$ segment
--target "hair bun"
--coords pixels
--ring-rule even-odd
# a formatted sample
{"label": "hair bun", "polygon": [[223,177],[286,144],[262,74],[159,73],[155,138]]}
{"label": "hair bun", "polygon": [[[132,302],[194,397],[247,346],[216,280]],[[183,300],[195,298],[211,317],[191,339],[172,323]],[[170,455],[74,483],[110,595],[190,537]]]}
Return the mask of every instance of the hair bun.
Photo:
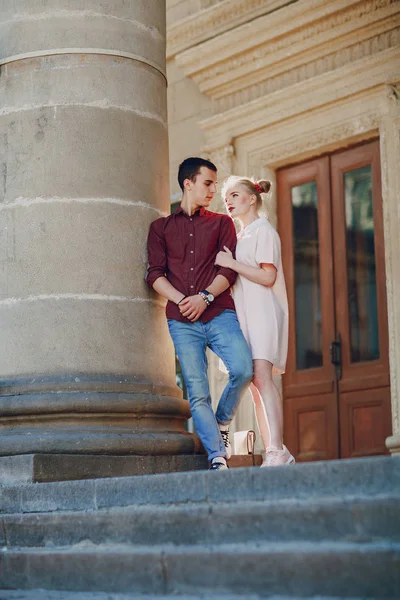
{"label": "hair bun", "polygon": [[264,193],[268,193],[270,190],[272,185],[271,181],[267,180],[260,180],[256,182],[261,189],[263,194]]}

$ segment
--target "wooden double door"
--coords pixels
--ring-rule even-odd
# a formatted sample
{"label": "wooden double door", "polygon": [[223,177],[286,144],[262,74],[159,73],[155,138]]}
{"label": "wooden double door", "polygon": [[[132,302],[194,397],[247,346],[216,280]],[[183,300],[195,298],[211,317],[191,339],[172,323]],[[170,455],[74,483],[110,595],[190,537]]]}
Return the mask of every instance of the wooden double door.
{"label": "wooden double door", "polygon": [[386,453],[385,438],[391,434],[391,420],[386,290],[379,148],[378,140],[363,145],[281,170],[278,174],[278,227],[281,238],[283,262],[288,294],[290,323],[288,360],[283,382],[285,428],[284,433],[285,442],[298,461],[321,460],[364,456]]}

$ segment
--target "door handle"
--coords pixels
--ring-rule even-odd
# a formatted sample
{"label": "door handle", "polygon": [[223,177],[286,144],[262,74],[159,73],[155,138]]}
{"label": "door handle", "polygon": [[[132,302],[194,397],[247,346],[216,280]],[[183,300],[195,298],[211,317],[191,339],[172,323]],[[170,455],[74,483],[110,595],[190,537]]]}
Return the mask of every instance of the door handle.
{"label": "door handle", "polygon": [[341,337],[338,332],[334,341],[330,345],[330,355],[332,364],[335,366],[336,376],[339,381],[342,377],[342,367],[341,344]]}

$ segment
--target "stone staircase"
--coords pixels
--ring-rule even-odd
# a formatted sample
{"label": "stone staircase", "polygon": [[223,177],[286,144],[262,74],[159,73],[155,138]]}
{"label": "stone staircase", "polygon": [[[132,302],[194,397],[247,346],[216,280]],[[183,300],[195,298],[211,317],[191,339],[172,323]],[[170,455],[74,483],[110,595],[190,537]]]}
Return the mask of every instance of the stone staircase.
{"label": "stone staircase", "polygon": [[202,471],[133,477],[8,486],[0,488],[0,589],[0,600],[151,600],[240,600],[267,598],[400,598],[400,458],[377,457],[366,459],[324,462],[269,469],[245,468],[221,472]]}

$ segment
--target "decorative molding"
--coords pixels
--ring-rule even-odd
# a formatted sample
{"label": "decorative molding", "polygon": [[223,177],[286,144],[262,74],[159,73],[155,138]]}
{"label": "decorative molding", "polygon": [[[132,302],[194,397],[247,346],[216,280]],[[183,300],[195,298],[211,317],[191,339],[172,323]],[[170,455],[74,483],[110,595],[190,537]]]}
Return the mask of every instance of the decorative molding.
{"label": "decorative molding", "polygon": [[177,53],[182,52],[233,28],[250,21],[261,15],[268,14],[287,5],[292,4],[294,0],[209,0],[208,2],[202,1],[203,9],[184,19],[178,21],[168,28],[167,37],[167,59],[173,58]]}
{"label": "decorative molding", "polygon": [[394,104],[399,105],[400,103],[400,89],[394,85],[389,85],[386,87],[387,93],[387,97],[389,101],[394,102]]}
{"label": "decorative molding", "polygon": [[339,0],[300,0],[295,4],[277,11],[271,15],[258,18],[252,24],[252,35],[250,35],[248,26],[237,28],[234,35],[230,32],[215,38],[177,56],[177,63],[187,76],[192,77],[201,91],[213,97],[223,96],[234,87],[246,87],[262,78],[268,78],[290,70],[294,65],[308,69],[308,63],[332,52],[332,44],[338,49],[354,44],[354,34],[359,40],[367,35],[371,37],[394,27],[400,22],[400,0],[350,0],[346,2]]}
{"label": "decorative molding", "polygon": [[[377,135],[379,130],[380,122],[380,116],[374,110],[373,112],[364,114],[355,120],[353,115],[329,126],[324,125],[319,119],[320,125],[318,129],[303,131],[302,135],[298,134],[288,139],[283,140],[281,144],[274,144],[274,146],[257,155],[257,162],[263,166],[276,167],[294,160],[298,161],[319,153],[333,150],[343,145],[364,139],[368,139]],[[255,156],[251,160],[255,163]]]}
{"label": "decorative molding", "polygon": [[213,114],[221,113],[243,104],[279,90],[287,88],[300,82],[334,70],[377,53],[400,45],[400,26],[348,47],[343,48],[335,52],[312,61],[277,75],[263,80],[243,90],[236,90],[232,93],[213,100]]}
{"label": "decorative molding", "polygon": [[[216,147],[221,145],[228,135],[235,138],[269,127],[275,123],[282,129],[291,118],[300,116],[303,122],[318,109],[340,102],[342,98],[355,97],[355,109],[359,114],[361,104],[368,95],[369,91],[373,94],[376,87],[400,80],[400,47],[388,49],[363,59],[353,62],[335,70],[298,83],[290,88],[290,94],[286,88],[225,112],[208,118],[199,124],[205,133],[206,147]],[[356,98],[358,94],[364,94],[364,100],[360,97]],[[263,136],[267,135],[264,130]]]}
{"label": "decorative molding", "polygon": [[166,70],[160,65],[142,56],[119,50],[99,48],[74,48],[60,48],[44,49],[0,58],[0,66],[9,64],[13,62],[18,61],[35,58],[40,58],[49,56],[60,55],[82,54],[83,55],[89,54],[102,55],[107,55],[112,57],[125,58],[142,63],[152,68],[163,76],[166,81]]}

